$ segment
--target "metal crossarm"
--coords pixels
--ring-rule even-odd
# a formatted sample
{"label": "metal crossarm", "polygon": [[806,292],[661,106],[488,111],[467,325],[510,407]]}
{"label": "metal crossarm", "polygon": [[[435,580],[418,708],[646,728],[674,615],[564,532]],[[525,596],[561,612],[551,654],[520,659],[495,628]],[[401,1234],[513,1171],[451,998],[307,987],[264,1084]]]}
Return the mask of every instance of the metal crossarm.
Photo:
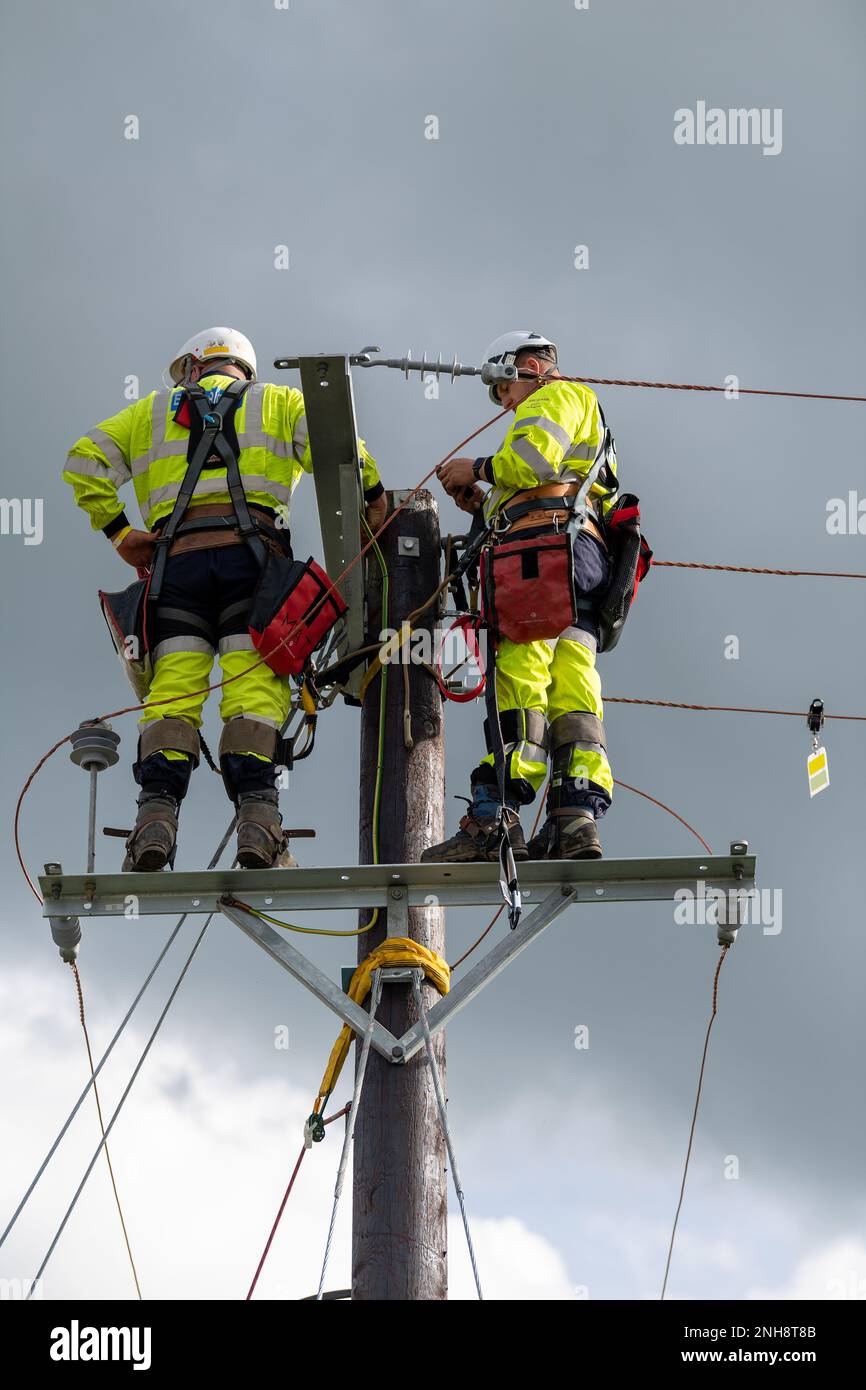
{"label": "metal crossarm", "polygon": [[274,960],[290,973],[357,1033],[362,1036],[370,1030],[372,1046],[389,1061],[394,1062],[399,1056],[398,1039],[386,1028],[378,1022],[372,1022],[369,1013],[353,1001],[319,969],[273,929],[252,914],[224,903],[222,909],[225,915]]}
{"label": "metal crossarm", "polygon": [[[407,935],[409,907],[491,906],[500,903],[499,867],[493,863],[447,864],[372,865],[284,870],[208,870],[199,872],[68,875],[55,863],[39,880],[44,899],[42,914],[56,925],[96,916],[114,916],[133,920],[172,913],[205,914],[219,911],[362,1037],[370,1027],[370,1016],[284,937],[256,915],[256,910],[291,912],[386,907],[389,936]],[[533,862],[521,866],[521,892],[530,909],[515,930],[507,932],[428,1013],[431,1036],[440,1030],[569,906],[613,902],[671,901],[684,889],[696,894],[747,894],[754,888],[756,860],[743,843],[732,845],[732,855],[646,859]],[[374,1021],[370,1044],[391,1063],[406,1063],[425,1045],[423,1027],[416,1023],[399,1040],[384,1026]],[[733,941],[742,899],[735,899],[737,910],[726,931]],[[571,923],[580,924],[581,914],[574,914]]]}
{"label": "metal crossarm", "polygon": [[[61,872],[41,875],[39,881],[44,898],[44,917],[83,916],[146,916],[179,912],[204,913],[220,908],[223,897],[236,897],[256,908],[279,911],[333,910],[398,906],[486,906],[500,904],[499,866],[491,863],[444,864],[426,863],[265,870],[219,869],[204,871],[72,875]],[[569,886],[577,903],[670,900],[676,891],[703,882],[708,890],[748,889],[755,884],[755,855],[740,855],[529,862],[521,865],[520,878],[524,900],[532,907],[554,887]]]}

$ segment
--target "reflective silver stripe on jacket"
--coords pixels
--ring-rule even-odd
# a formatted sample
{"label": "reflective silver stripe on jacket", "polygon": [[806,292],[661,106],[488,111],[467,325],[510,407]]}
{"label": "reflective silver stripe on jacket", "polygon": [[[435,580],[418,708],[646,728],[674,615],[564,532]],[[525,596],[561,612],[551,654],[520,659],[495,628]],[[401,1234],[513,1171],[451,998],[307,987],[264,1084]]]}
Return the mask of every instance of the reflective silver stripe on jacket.
{"label": "reflective silver stripe on jacket", "polygon": [[536,416],[532,417],[521,417],[517,423],[516,428],[521,429],[532,426],[540,428],[553,437],[564,449],[568,449],[572,444],[572,436],[564,427],[544,416]]}
{"label": "reflective silver stripe on jacket", "polygon": [[[80,476],[97,477],[110,480],[117,486],[127,481],[131,474],[124,467],[124,472],[120,473],[114,466],[97,459],[77,455],[69,454],[66,459],[63,467],[64,471],[69,471]],[[92,434],[88,434],[87,438],[92,438]]]}
{"label": "reflective silver stripe on jacket", "polygon": [[509,446],[514,453],[529,465],[539,479],[548,480],[555,480],[558,476],[557,470],[548,462],[537,448],[527,439],[520,437],[511,440]]}
{"label": "reflective silver stripe on jacket", "polygon": [[302,457],[308,441],[308,429],[306,416],[303,412],[299,417],[295,425],[293,434],[292,445],[296,456],[299,461]]}
{"label": "reflective silver stripe on jacket", "polygon": [[131,472],[116,442],[105,432],[98,428],[94,428],[86,433],[86,437],[105,454],[108,462],[112,479],[119,485],[131,479]]}
{"label": "reflective silver stripe on jacket", "polygon": [[255,382],[244,395],[244,429],[238,431],[238,441],[241,449],[258,447],[263,448],[277,457],[287,459],[292,457],[292,444],[263,432],[263,403],[265,384]]}
{"label": "reflective silver stripe on jacket", "polygon": [[598,444],[593,445],[589,443],[581,443],[579,444],[573,444],[565,454],[564,459],[570,459],[590,461],[594,461],[598,450]]}

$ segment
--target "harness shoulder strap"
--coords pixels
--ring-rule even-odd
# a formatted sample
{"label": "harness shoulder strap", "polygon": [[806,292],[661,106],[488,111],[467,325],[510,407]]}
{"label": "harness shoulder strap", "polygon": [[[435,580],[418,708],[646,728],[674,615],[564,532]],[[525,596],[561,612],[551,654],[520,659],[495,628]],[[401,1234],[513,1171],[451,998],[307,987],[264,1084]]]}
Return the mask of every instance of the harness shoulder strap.
{"label": "harness shoulder strap", "polygon": [[265,549],[256,534],[256,525],[249,513],[239,471],[236,434],[233,449],[226,437],[226,425],[231,424],[239,404],[251,383],[247,381],[233,380],[214,405],[199,383],[191,383],[184,389],[189,401],[191,418],[186,470],[173,509],[157,540],[148,599],[153,603],[158,600],[162,587],[169,549],[186,512],[201,474],[214,452],[220,462],[209,466],[225,466],[228,488],[242,538],[250,544],[261,566],[265,557]]}

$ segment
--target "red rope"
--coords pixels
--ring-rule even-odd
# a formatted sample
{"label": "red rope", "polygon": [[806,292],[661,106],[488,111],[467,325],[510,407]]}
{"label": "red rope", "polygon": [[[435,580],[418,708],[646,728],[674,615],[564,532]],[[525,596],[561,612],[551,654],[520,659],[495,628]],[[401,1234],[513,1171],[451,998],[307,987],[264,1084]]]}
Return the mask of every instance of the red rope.
{"label": "red rope", "polygon": [[[251,1300],[254,1291],[275,1235],[285,1207],[292,1190],[307,1149],[303,1144],[287,1187],[284,1194],[246,1297],[245,1301]],[[325,1126],[330,1124],[349,1112],[350,1107],[348,1103],[344,1108],[324,1121]]]}

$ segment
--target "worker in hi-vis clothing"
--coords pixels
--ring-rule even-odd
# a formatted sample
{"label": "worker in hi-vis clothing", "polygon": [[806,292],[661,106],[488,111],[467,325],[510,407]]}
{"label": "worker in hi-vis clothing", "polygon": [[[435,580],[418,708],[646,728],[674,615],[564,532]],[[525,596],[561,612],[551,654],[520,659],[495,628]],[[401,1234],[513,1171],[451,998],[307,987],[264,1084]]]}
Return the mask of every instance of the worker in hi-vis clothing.
{"label": "worker in hi-vis clothing", "polygon": [[[516,812],[531,802],[546,780],[549,754],[551,770],[546,823],[527,845],[518,821],[510,835],[515,859],[558,857],[572,859],[601,857],[597,823],[611,803],[613,779],[606,751],[600,681],[595,662],[599,634],[592,605],[603,597],[610,581],[607,545],[597,517],[606,516],[614,500],[609,486],[592,483],[588,524],[578,531],[574,544],[575,578],[581,599],[580,620],[552,641],[515,642],[502,638],[496,652],[496,691],[505,755],[505,804]],[[454,458],[439,469],[440,480],[457,505],[470,513],[481,511],[486,524],[497,518],[497,527],[508,525],[508,501],[519,492],[523,503],[534,496],[573,496],[595,459],[606,429],[596,396],[589,387],[558,378],[556,345],[542,335],[520,330],[500,336],[487,348],[486,361],[516,366],[530,375],[489,387],[492,400],[514,411],[513,425],[498,451],[488,459]],[[448,862],[497,859],[499,838],[495,819],[500,805],[497,775],[488,734],[488,751],[471,773],[471,803],[454,837],[423,852],[423,860]],[[610,465],[615,485],[615,459],[611,442]]]}
{"label": "worker in hi-vis clothing", "polygon": [[[290,708],[290,679],[274,673],[254,648],[246,620],[259,573],[257,558],[239,534],[225,466],[214,456],[206,462],[190,498],[186,517],[169,549],[160,596],[148,624],[154,675],[146,698],[133,774],[140,788],[137,820],[127,843],[124,870],[156,871],[174,861],[179,807],[199,759],[202,712],[215,654],[222,672],[220,764],[224,782],[237,811],[238,860],[243,867],[269,867],[290,861],[278,806],[276,741]],[[173,510],[186,470],[190,435],[187,384],[199,383],[214,406],[236,379],[250,382],[232,418],[234,452],[249,513],[266,545],[290,553],[286,520],[292,493],[303,473],[314,470],[300,389],[256,381],[256,352],[245,335],[224,326],[198,332],[183,345],[163,377],[167,389],[154,391],[84,434],[72,447],[63,472],[78,504],[128,564],[143,571],[152,565],[157,536]],[[375,529],[384,521],[387,505],[376,465],[361,443],[366,521]],[[118,495],[118,487],[132,480],[146,530],[132,527]],[[204,517],[214,517],[212,530],[203,525]]]}

